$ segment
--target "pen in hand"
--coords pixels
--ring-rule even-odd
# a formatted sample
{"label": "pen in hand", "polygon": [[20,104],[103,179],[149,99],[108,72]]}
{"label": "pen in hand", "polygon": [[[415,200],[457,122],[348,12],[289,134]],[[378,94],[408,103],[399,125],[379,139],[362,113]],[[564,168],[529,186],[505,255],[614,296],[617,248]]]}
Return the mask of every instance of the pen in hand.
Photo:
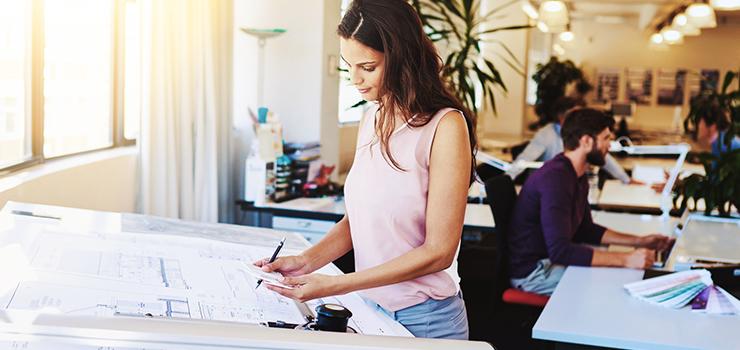
{"label": "pen in hand", "polygon": [[[268,264],[274,262],[279,252],[283,246],[286,239],[285,236],[279,243],[270,259],[269,258]],[[260,286],[263,281],[263,279],[259,279],[255,288],[256,289]]]}

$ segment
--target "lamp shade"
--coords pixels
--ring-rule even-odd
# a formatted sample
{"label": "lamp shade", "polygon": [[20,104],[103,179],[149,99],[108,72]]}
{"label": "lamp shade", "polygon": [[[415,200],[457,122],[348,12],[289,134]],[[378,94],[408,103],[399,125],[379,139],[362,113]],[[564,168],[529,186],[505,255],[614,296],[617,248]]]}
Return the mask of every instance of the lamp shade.
{"label": "lamp shade", "polygon": [[663,37],[665,43],[675,45],[673,44],[678,44],[683,43],[683,34],[679,31],[671,27],[667,27],[662,30],[661,29],[661,34]]}
{"label": "lamp shade", "polygon": [[555,27],[566,26],[569,21],[569,17],[568,10],[564,2],[559,0],[549,0],[542,3],[539,8],[539,19],[549,26],[550,28]]}
{"label": "lamp shade", "polygon": [[739,10],[740,8],[740,0],[711,0],[710,5],[714,8],[720,10]]}
{"label": "lamp shade", "polygon": [[708,5],[704,3],[693,3],[687,7],[685,13],[687,17],[689,23],[693,25],[698,28],[713,28],[717,26],[715,13],[713,9]]}
{"label": "lamp shade", "polygon": [[688,17],[682,13],[677,15],[673,18],[672,25],[673,28],[679,31],[686,36],[695,36],[700,34],[700,29],[689,22]]}

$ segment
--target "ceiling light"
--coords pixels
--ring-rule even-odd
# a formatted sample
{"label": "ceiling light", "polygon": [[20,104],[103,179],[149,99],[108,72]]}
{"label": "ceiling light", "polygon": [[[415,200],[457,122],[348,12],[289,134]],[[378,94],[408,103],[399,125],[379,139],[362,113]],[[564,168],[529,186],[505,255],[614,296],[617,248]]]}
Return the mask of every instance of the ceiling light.
{"label": "ceiling light", "polygon": [[663,43],[664,39],[663,36],[659,33],[655,33],[650,37],[650,41],[654,44],[659,44]]}
{"label": "ceiling light", "polygon": [[691,24],[698,28],[713,28],[717,26],[715,14],[713,9],[709,5],[702,3],[694,3],[689,5],[685,12],[689,22]]}
{"label": "ceiling light", "polygon": [[688,24],[688,18],[685,14],[681,13],[681,14],[676,15],[673,20],[673,25],[682,26],[684,26]]}
{"label": "ceiling light", "polygon": [[539,15],[537,10],[528,0],[524,0],[521,5],[522,11],[530,18],[534,20],[538,19]]}
{"label": "ceiling light", "polygon": [[710,0],[710,5],[714,8],[720,10],[739,10],[740,8],[740,0]]}
{"label": "ceiling light", "polygon": [[574,38],[574,36],[573,32],[569,31],[565,31],[565,32],[560,33],[559,37],[561,41],[568,42],[572,41]]}
{"label": "ceiling light", "polygon": [[567,25],[569,21],[569,17],[568,10],[564,3],[559,0],[549,0],[544,2],[540,5],[539,12],[539,19],[544,22],[550,27],[559,26],[563,26]]}
{"label": "ceiling light", "polygon": [[553,50],[559,55],[561,56],[565,54],[565,49],[560,45],[556,43],[553,46]]}
{"label": "ceiling light", "polygon": [[695,36],[700,34],[700,29],[697,27],[689,23],[688,18],[685,14],[682,13],[677,15],[673,18],[672,25],[673,28],[679,31],[684,35],[689,36]]}
{"label": "ceiling light", "polygon": [[660,31],[662,36],[666,44],[679,44],[683,42],[683,34],[679,31],[675,29],[670,27],[667,27]]}
{"label": "ceiling light", "polygon": [[541,32],[546,33],[550,30],[549,29],[547,25],[542,21],[538,21],[537,23],[537,27]]}

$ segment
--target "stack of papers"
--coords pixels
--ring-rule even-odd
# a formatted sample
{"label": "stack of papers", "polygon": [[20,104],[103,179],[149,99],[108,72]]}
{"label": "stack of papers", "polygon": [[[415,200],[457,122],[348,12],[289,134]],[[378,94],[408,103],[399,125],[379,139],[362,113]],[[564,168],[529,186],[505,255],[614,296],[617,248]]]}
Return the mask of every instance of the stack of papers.
{"label": "stack of papers", "polygon": [[629,283],[623,286],[629,294],[641,300],[658,305],[678,309],[689,305],[693,311],[715,314],[740,314],[740,302],[721,288],[714,285],[709,271],[701,269],[678,272],[637,282]]}

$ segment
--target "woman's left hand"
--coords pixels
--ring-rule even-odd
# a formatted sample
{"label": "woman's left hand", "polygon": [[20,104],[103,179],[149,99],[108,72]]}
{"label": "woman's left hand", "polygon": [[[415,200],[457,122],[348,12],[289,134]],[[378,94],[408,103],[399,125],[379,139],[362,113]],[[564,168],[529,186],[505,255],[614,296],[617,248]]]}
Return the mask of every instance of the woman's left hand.
{"label": "woman's left hand", "polygon": [[304,302],[322,297],[335,295],[344,293],[340,291],[339,282],[340,276],[334,276],[319,274],[308,274],[306,275],[291,277],[286,277],[280,282],[295,287],[291,289],[284,288],[268,284],[267,288],[284,296],[295,300],[299,302]]}

